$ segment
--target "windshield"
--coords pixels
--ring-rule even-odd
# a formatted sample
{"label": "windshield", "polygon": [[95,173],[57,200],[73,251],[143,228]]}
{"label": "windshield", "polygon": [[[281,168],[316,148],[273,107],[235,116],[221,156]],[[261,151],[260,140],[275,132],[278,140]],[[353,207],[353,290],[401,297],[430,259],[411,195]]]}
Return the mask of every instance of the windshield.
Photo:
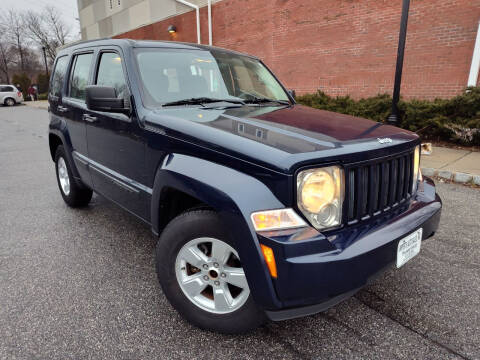
{"label": "windshield", "polygon": [[287,94],[279,83],[261,62],[253,58],[215,50],[203,50],[167,49],[153,48],[155,49],[136,49],[136,57],[139,71],[142,81],[145,106],[160,106],[164,104],[188,99],[203,98],[230,100],[237,100],[268,99],[274,101],[289,101]]}

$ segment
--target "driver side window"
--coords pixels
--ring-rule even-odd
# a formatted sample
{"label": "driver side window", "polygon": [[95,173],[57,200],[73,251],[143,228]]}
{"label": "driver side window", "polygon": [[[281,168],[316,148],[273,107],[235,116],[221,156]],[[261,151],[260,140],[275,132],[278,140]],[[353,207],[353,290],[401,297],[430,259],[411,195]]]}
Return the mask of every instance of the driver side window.
{"label": "driver side window", "polygon": [[116,92],[117,98],[122,98],[126,96],[126,83],[122,65],[122,59],[117,53],[113,52],[105,52],[101,54],[100,63],[99,63],[96,81],[96,85],[108,86],[115,88]]}

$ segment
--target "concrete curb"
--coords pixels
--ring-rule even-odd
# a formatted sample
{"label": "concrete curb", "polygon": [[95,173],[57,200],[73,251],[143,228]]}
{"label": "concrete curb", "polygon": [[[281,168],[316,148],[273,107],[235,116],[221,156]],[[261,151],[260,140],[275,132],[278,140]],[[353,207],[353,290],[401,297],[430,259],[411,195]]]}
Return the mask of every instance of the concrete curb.
{"label": "concrete curb", "polygon": [[480,175],[474,175],[465,173],[446,170],[442,170],[431,168],[421,168],[422,174],[429,177],[435,176],[446,180],[464,184],[471,183],[480,186]]}

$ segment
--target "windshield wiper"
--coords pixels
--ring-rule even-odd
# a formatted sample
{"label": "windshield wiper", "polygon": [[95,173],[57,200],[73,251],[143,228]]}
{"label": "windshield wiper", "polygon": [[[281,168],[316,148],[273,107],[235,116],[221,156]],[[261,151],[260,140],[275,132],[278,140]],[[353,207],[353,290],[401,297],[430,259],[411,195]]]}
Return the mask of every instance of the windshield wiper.
{"label": "windshield wiper", "polygon": [[204,97],[196,97],[198,98],[193,98],[185,99],[171,102],[167,102],[161,106],[167,106],[188,105],[202,105],[207,103],[224,102],[232,103],[237,104],[245,104],[245,102],[241,100],[231,99],[220,99]]}
{"label": "windshield wiper", "polygon": [[278,100],[266,98],[257,97],[253,97],[253,98],[245,100],[245,103],[251,103],[256,104],[273,102],[278,103],[284,105],[290,105],[290,102],[286,100]]}

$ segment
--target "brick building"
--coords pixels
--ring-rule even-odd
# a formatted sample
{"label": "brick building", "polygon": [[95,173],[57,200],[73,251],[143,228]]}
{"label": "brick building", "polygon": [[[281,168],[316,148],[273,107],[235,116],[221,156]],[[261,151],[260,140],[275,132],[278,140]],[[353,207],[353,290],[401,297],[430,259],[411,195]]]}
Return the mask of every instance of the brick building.
{"label": "brick building", "polygon": [[[249,53],[260,57],[278,76],[284,84],[300,93],[313,92],[320,89],[331,95],[351,95],[357,98],[392,92],[402,0],[212,0],[211,13],[212,37],[213,45]],[[402,88],[402,95],[407,98],[447,98],[459,94],[467,85],[467,80],[478,82],[478,65],[471,66],[480,20],[480,0],[411,0],[409,23]],[[197,42],[197,30],[196,11],[177,0],[78,0],[83,39],[111,36],[138,39],[149,39]],[[201,43],[209,44],[207,0],[191,0],[199,9]],[[172,34],[167,31],[170,25],[176,26],[176,32]]]}

